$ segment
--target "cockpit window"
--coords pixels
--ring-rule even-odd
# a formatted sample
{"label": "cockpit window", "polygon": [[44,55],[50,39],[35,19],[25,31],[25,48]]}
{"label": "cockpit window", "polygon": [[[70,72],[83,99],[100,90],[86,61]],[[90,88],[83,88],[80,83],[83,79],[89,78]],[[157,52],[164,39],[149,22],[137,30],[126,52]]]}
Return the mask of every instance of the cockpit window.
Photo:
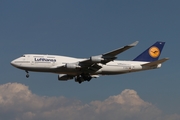
{"label": "cockpit window", "polygon": [[25,55],[21,56],[24,57],[25,57]]}

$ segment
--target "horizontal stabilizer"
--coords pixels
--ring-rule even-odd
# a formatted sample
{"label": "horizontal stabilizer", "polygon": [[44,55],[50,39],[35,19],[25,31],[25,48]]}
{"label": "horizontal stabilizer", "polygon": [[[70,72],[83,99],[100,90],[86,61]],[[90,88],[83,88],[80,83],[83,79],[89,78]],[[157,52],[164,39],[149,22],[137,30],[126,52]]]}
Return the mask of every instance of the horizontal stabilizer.
{"label": "horizontal stabilizer", "polygon": [[160,64],[168,60],[170,58],[165,58],[155,61],[143,64],[140,66],[150,66],[148,67],[157,66],[159,64]]}

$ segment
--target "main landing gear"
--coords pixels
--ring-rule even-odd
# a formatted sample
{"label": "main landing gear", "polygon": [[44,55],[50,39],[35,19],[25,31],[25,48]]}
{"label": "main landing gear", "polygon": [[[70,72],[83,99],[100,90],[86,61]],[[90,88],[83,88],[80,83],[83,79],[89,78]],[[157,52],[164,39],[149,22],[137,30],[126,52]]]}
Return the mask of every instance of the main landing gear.
{"label": "main landing gear", "polygon": [[30,72],[26,71],[27,75],[26,73],[26,78],[29,78],[29,73]]}
{"label": "main landing gear", "polygon": [[88,81],[89,82],[92,78],[90,75],[82,74],[75,77],[75,82],[78,82],[80,84],[85,81]]}

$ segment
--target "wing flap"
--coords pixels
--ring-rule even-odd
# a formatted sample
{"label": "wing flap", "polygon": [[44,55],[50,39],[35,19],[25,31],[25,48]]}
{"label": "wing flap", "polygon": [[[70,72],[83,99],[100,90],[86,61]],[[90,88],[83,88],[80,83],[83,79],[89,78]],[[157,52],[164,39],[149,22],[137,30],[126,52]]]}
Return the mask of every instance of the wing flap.
{"label": "wing flap", "polygon": [[168,58],[165,58],[155,61],[143,64],[140,66],[150,66],[148,67],[157,66],[159,64],[160,64],[170,59]]}

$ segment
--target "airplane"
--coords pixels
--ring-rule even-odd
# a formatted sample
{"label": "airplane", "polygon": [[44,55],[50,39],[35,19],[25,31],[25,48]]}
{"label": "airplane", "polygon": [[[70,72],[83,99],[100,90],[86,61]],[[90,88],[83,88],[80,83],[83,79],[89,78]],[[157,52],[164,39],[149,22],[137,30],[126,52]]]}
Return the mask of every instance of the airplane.
{"label": "airplane", "polygon": [[137,41],[133,43],[117,49],[100,55],[92,56],[88,58],[84,59],[70,57],[64,56],[55,55],[33,54],[25,54],[22,56],[12,61],[11,60],[11,65],[15,67],[26,71],[26,76],[28,79],[29,75],[29,71],[40,72],[47,72],[54,73],[58,74],[58,80],[61,81],[65,81],[73,79],[77,82],[81,83],[85,81],[89,81],[93,78],[97,78],[101,75],[113,75],[129,73],[134,72],[160,68],[163,62],[167,61],[170,58],[164,58],[159,60],[159,57],[165,44],[165,42],[161,42],[159,41],[155,43],[138,56],[134,59],[130,61],[120,60],[115,60],[117,59],[117,55],[137,45],[139,41]]}

